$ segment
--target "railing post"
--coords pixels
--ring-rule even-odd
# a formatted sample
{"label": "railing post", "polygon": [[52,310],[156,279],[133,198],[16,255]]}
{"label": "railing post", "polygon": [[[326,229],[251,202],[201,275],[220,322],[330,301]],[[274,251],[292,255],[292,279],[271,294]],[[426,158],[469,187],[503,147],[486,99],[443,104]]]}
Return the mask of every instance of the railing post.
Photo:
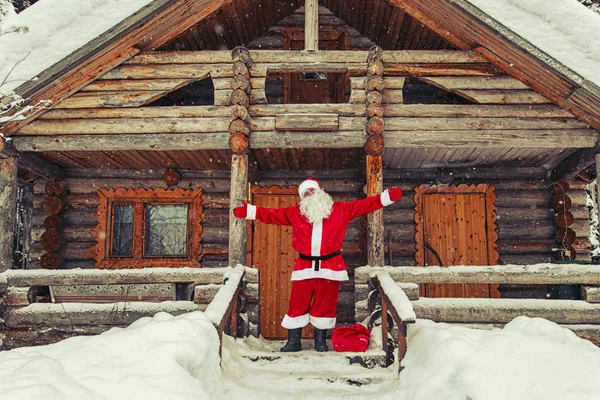
{"label": "railing post", "polygon": [[385,353],[386,357],[386,363],[390,363],[389,351],[388,334],[388,327],[387,314],[388,306],[383,296],[381,287],[378,282],[378,290],[380,295],[381,303],[381,311],[382,325],[381,323],[382,331],[382,347]]}

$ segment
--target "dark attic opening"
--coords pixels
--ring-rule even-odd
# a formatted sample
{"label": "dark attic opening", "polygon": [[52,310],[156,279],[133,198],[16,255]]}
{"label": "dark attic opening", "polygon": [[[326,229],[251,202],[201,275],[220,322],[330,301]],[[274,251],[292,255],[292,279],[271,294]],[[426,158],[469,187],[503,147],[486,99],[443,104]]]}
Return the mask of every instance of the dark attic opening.
{"label": "dark attic opening", "polygon": [[335,104],[348,103],[350,96],[350,80],[347,72],[310,71],[294,73],[287,73],[273,72],[269,71],[266,78],[265,85],[265,92],[268,104]]}
{"label": "dark attic opening", "polygon": [[475,103],[463,97],[430,84],[420,79],[413,77],[407,77],[403,87],[403,100],[404,104],[475,104]]}
{"label": "dark attic opening", "polygon": [[195,81],[171,92],[149,104],[150,107],[155,106],[193,106],[214,105],[214,86],[212,78],[208,77],[199,81]]}

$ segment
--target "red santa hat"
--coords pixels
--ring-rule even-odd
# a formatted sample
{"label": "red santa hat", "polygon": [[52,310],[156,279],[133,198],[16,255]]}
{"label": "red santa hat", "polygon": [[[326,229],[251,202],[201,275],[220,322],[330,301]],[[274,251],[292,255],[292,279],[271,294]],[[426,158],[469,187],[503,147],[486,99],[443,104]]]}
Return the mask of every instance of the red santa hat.
{"label": "red santa hat", "polygon": [[318,189],[322,188],[320,184],[316,179],[312,178],[308,178],[302,182],[299,187],[298,191],[301,198],[305,197],[303,195],[306,190],[310,188]]}

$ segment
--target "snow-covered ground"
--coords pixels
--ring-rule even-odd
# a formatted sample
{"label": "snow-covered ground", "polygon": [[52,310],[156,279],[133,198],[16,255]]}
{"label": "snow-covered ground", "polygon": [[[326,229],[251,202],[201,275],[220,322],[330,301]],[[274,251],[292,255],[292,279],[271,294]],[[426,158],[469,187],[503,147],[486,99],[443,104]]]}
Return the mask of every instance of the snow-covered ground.
{"label": "snow-covered ground", "polygon": [[[175,317],[165,313],[139,320],[127,328],[115,328],[99,336],[71,338],[52,345],[0,352],[0,400],[44,399],[49,400],[142,400],[241,399],[279,400],[287,398],[283,393],[297,393],[298,398],[320,399],[353,398],[358,399],[471,400],[590,400],[600,398],[600,348],[547,320],[518,317],[502,329],[478,330],[421,320],[409,327],[408,349],[400,379],[396,381],[393,369],[365,370],[384,379],[369,393],[369,387],[347,386],[343,391],[337,379],[356,374],[361,367],[342,365],[341,358],[308,350],[298,354],[301,361],[279,367],[263,360],[255,371],[245,371],[250,361],[241,359],[240,353],[261,342],[254,338],[244,343],[225,340],[223,372],[219,366],[217,333],[204,313],[198,311]],[[331,379],[318,382],[294,373],[294,367],[315,372],[324,371]]]}

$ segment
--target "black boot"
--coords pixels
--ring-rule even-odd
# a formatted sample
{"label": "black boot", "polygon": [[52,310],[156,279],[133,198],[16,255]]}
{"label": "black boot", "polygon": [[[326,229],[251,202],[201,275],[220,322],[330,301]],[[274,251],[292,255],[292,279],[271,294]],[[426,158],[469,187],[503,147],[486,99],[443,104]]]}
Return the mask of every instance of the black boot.
{"label": "black boot", "polygon": [[328,351],[328,347],[326,341],[327,330],[323,330],[316,328],[314,328],[315,350],[318,352],[324,352]]}
{"label": "black boot", "polygon": [[301,336],[302,328],[297,328],[293,329],[288,329],[288,340],[286,344],[279,350],[282,352],[296,352],[301,351]]}

